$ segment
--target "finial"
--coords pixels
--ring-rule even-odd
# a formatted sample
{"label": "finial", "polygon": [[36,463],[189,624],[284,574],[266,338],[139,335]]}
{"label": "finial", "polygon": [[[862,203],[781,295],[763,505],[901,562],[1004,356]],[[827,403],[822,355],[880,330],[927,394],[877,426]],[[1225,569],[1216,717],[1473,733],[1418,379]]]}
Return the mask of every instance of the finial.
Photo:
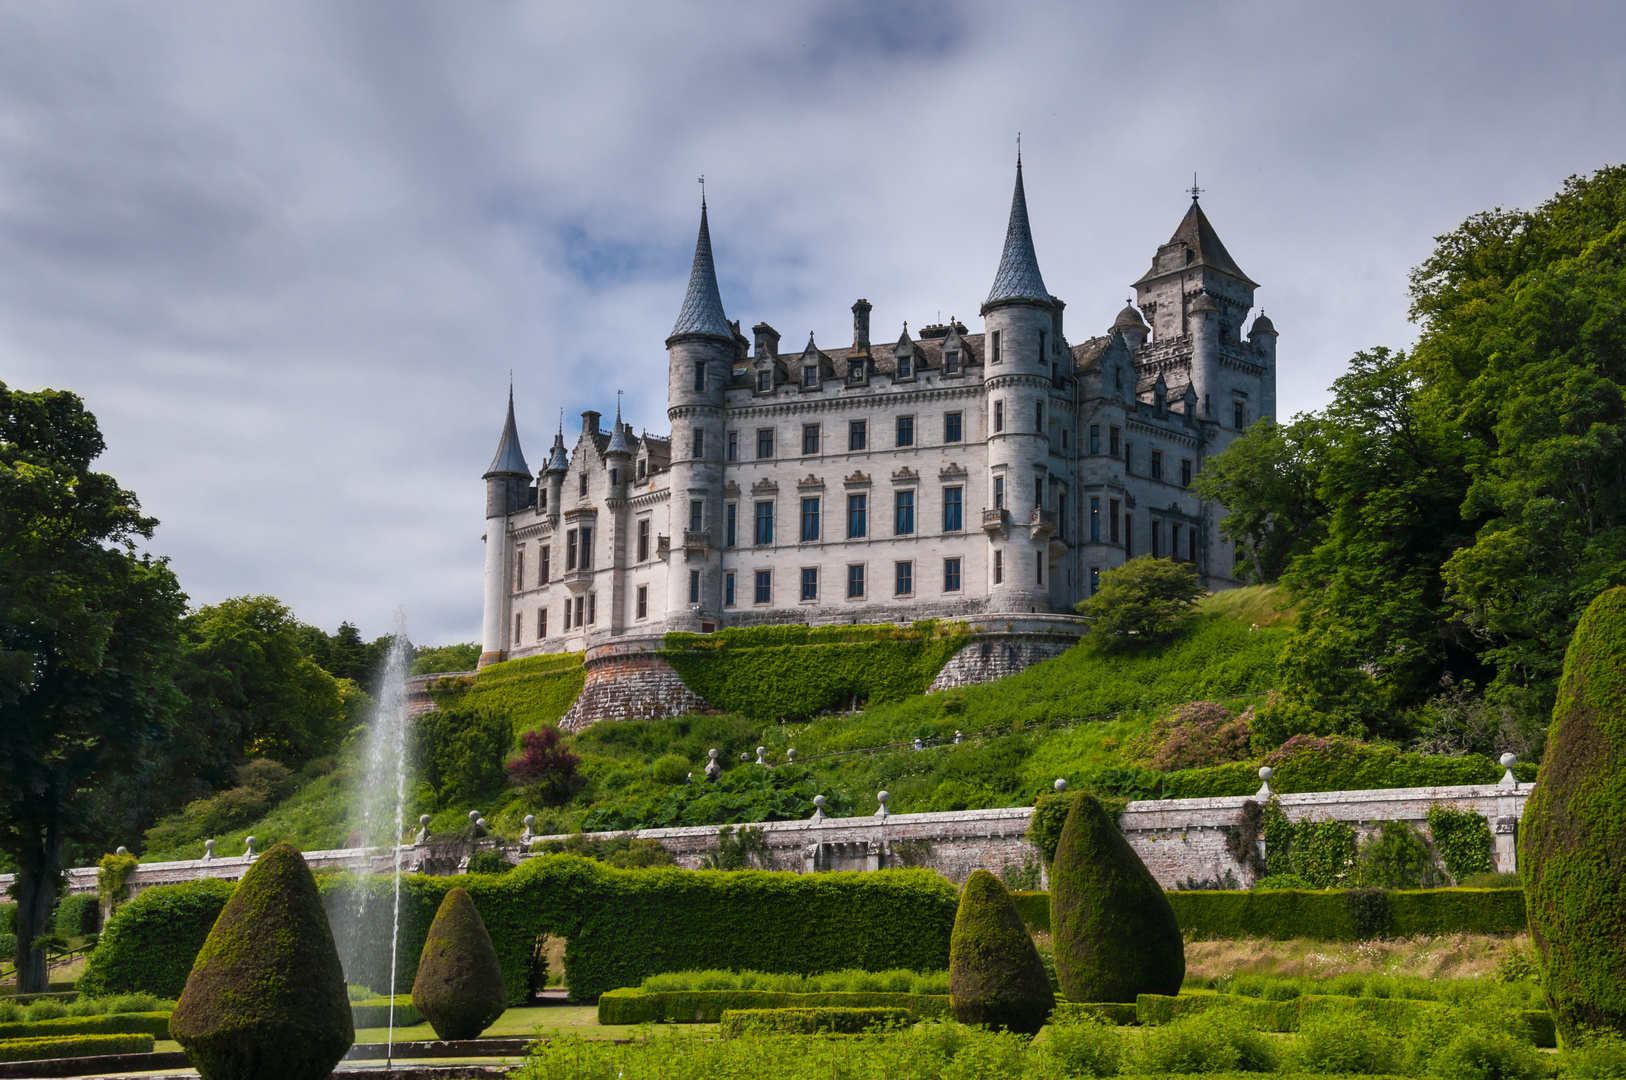
{"label": "finial", "polygon": [[1017,166],[1020,171],[1022,163],[1021,150],[1021,132],[1017,132]]}
{"label": "finial", "polygon": [[1188,190],[1194,202],[1196,202],[1203,189],[1200,189],[1197,185],[1197,174],[1194,170],[1193,177],[1193,186]]}
{"label": "finial", "polygon": [[698,181],[701,187],[702,195],[702,204],[703,210],[706,208],[705,183],[703,174],[699,176]]}

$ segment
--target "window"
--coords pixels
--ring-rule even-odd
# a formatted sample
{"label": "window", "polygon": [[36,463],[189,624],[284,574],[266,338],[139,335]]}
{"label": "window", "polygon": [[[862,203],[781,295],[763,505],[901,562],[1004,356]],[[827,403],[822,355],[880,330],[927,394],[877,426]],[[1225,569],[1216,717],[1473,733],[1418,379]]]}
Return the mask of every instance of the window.
{"label": "window", "polygon": [[820,448],[820,424],[807,424],[802,427],[802,453],[806,455],[817,454]]}
{"label": "window", "polygon": [[704,504],[702,500],[690,500],[689,532],[700,533],[703,529],[703,508]]}
{"label": "window", "polygon": [[572,600],[567,596],[564,603],[563,622],[563,630],[567,632],[572,628]]}
{"label": "window", "polygon": [[757,391],[760,393],[766,393],[772,390],[772,376],[773,374],[771,369],[764,369],[758,372],[757,383]]}
{"label": "window", "polygon": [[1181,527],[1179,523],[1170,523],[1170,557],[1178,561],[1180,550],[1180,543]]}
{"label": "window", "polygon": [[574,624],[578,629],[585,624],[585,619],[586,599],[583,597],[577,597],[575,601],[575,617]]}
{"label": "window", "polygon": [[691,570],[689,574],[689,603],[696,604],[700,603],[701,574],[701,570]]}
{"label": "window", "polygon": [[1091,567],[1089,570],[1089,587],[1090,595],[1094,595],[1099,591],[1100,567]]}
{"label": "window", "polygon": [[728,431],[726,438],[726,459],[731,462],[738,460],[739,454],[739,440],[737,431]]}
{"label": "window", "polygon": [[801,499],[801,540],[805,542],[820,540],[820,498],[813,497]]}
{"label": "window", "polygon": [[913,568],[912,561],[900,561],[895,563],[895,596],[902,596],[911,595],[913,591]]}
{"label": "window", "polygon": [[997,510],[1004,508],[1005,485],[1005,479],[1001,476],[994,477],[994,508]]}
{"label": "window", "polygon": [[650,556],[650,519],[642,519],[638,521],[637,542],[637,562],[647,561]]}
{"label": "window", "polygon": [[[538,513],[546,513],[548,504],[548,489],[544,486],[538,484]],[[640,476],[642,475],[641,468],[643,463],[640,463]]]}
{"label": "window", "polygon": [[724,605],[731,607],[736,605],[736,581],[734,572],[729,572],[724,575]]}
{"label": "window", "polygon": [[910,353],[897,357],[897,378],[904,379],[912,378],[913,374],[913,357]]}
{"label": "window", "polygon": [[949,558],[944,560],[944,578],[943,591],[948,592],[956,592],[961,590],[961,558]]}
{"label": "window", "polygon": [[993,580],[995,585],[1002,584],[1003,580],[1003,554],[1002,549],[996,549],[993,554]]}
{"label": "window", "polygon": [[850,565],[847,569],[847,598],[852,599],[859,599],[865,597],[865,567],[861,565]]}
{"label": "window", "polygon": [[895,495],[895,535],[909,535],[914,533],[914,491],[897,491]]}
{"label": "window", "polygon": [[866,368],[866,362],[861,359],[849,361],[847,374],[849,382],[856,384],[861,383],[864,379]]}
{"label": "window", "polygon": [[540,548],[541,567],[540,565],[540,584],[545,585],[551,581],[551,546]]}
{"label": "window", "polygon": [[647,611],[648,591],[647,586],[639,586],[636,591],[636,618],[641,620],[647,618]]}
{"label": "window", "polygon": [[737,544],[737,504],[729,503],[725,509],[725,546],[732,547]]}
{"label": "window", "polygon": [[587,602],[587,614],[586,621],[587,625],[593,625],[596,621],[596,593],[588,593],[586,598]]}
{"label": "window", "polygon": [[705,389],[705,366],[704,362],[695,362],[694,369],[693,389],[697,392],[703,392]]}
{"label": "window", "polygon": [[1035,552],[1036,578],[1036,584],[1042,586],[1044,583],[1044,569],[1045,563],[1044,552],[1042,549]]}
{"label": "window", "polygon": [[1235,402],[1233,406],[1233,417],[1234,427],[1240,430],[1244,429],[1246,425],[1246,416],[1245,405],[1241,402]]}
{"label": "window", "polygon": [[756,458],[761,459],[766,459],[774,457],[774,431],[771,427],[757,430],[756,445]]}
{"label": "window", "polygon": [[514,625],[514,645],[518,646],[521,643],[523,634],[523,613],[516,613]]}
{"label": "window", "polygon": [[1096,497],[1090,497],[1089,504],[1089,540],[1097,543],[1100,539],[1100,499]]}
{"label": "window", "polygon": [[1109,454],[1116,457],[1120,454],[1120,429],[1114,425],[1109,428]]}
{"label": "window", "polygon": [[944,352],[944,365],[943,370],[945,375],[957,375],[960,370],[960,353],[956,350]]}
{"label": "window", "polygon": [[609,470],[609,484],[612,489],[619,485],[619,471],[616,467]]}
{"label": "window", "polygon": [[1125,513],[1123,522],[1125,554],[1126,558],[1133,558],[1133,519],[1131,514]]}
{"label": "window", "polygon": [[901,416],[896,419],[896,446],[901,447],[906,447],[914,445],[914,416]]}
{"label": "window", "polygon": [[1109,540],[1113,543],[1118,543],[1120,539],[1119,519],[1120,511],[1120,501],[1112,498],[1109,502],[1109,514],[1108,518],[1109,530]]}
{"label": "window", "polygon": [[996,330],[991,333],[991,363],[996,364],[1002,363],[1002,331]]}
{"label": "window", "polygon": [[1154,518],[1151,523],[1151,555],[1155,558],[1161,557],[1161,522]]}
{"label": "window", "polygon": [[773,544],[774,507],[771,501],[755,503],[755,522],[754,543],[758,545]]}
{"label": "window", "polygon": [[1132,444],[1129,440],[1125,440],[1124,445],[1124,466],[1126,474],[1133,474]]}
{"label": "window", "polygon": [[802,386],[805,388],[816,388],[818,385],[818,369],[816,365],[808,365],[803,368]]}
{"label": "window", "polygon": [[[636,473],[637,479],[644,479],[646,475],[646,467],[647,463],[644,459],[640,459],[637,463],[637,471]],[[544,490],[543,495],[543,504],[545,509],[546,498],[546,494]]]}
{"label": "window", "polygon": [[585,472],[579,476],[579,496],[586,496],[588,492],[588,478]]}
{"label": "window", "polygon": [[584,570],[592,569],[592,529],[583,527],[580,531],[581,538],[580,567]]}
{"label": "window", "polygon": [[1193,462],[1189,459],[1182,459],[1181,468],[1181,482],[1182,486],[1190,486],[1192,479]]}
{"label": "window", "polygon": [[1036,472],[1034,477],[1033,490],[1033,506],[1036,508],[1042,508],[1044,504],[1043,496],[1044,492],[1045,474],[1042,472]]}
{"label": "window", "polygon": [[847,500],[848,529],[847,534],[849,539],[864,538],[867,534],[867,494],[849,494]]}
{"label": "window", "polygon": [[943,490],[943,531],[948,532],[957,532],[963,530],[963,516],[962,495],[963,489],[959,487],[948,487]]}
{"label": "window", "polygon": [[1003,431],[1004,425],[1004,404],[1002,400],[996,400],[994,404],[993,431],[998,432]]}
{"label": "window", "polygon": [[578,558],[578,530],[568,530],[566,538],[566,572],[576,569]]}
{"label": "window", "polygon": [[548,612],[546,608],[538,609],[537,616],[537,636],[539,640],[546,638],[548,630]]}
{"label": "window", "polygon": [[962,442],[962,412],[950,412],[945,414],[944,421],[944,443]]}
{"label": "window", "polygon": [[1044,403],[1041,401],[1035,403],[1035,433],[1045,434],[1044,411]]}
{"label": "window", "polygon": [[867,448],[867,420],[854,420],[849,422],[849,451],[861,451]]}
{"label": "window", "polygon": [[1188,560],[1194,563],[1197,561],[1197,549],[1198,539],[1196,526],[1192,526],[1188,531]]}
{"label": "window", "polygon": [[1155,480],[1162,480],[1162,455],[1161,451],[1153,450],[1150,457],[1150,464],[1151,478]]}
{"label": "window", "polygon": [[514,592],[522,592],[524,589],[524,571],[525,553],[523,549],[516,550],[515,561],[515,569]]}
{"label": "window", "polygon": [[801,601],[816,601],[818,597],[818,568],[802,568],[801,573]]}
{"label": "window", "polygon": [[692,430],[691,457],[696,460],[704,459],[705,449],[705,428],[697,427]]}
{"label": "window", "polygon": [[1068,539],[1068,531],[1067,496],[1064,488],[1058,496],[1057,517],[1059,537],[1064,541]]}
{"label": "window", "polygon": [[1047,340],[1047,333],[1044,331],[1039,331],[1039,362],[1042,366],[1045,362]]}
{"label": "window", "polygon": [[771,603],[772,595],[772,572],[768,570],[757,570],[754,576],[755,583],[754,602],[760,604],[766,604]]}
{"label": "window", "polygon": [[1069,443],[1069,429],[1063,428],[1061,432],[1061,443],[1063,450],[1068,449]]}

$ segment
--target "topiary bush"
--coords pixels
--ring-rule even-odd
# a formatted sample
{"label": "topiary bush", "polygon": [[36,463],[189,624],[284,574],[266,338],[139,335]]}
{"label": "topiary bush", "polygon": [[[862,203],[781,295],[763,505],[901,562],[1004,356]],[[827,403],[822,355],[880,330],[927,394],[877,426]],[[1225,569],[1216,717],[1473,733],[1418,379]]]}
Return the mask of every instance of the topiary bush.
{"label": "topiary bush", "polygon": [[1140,993],[1176,995],[1184,978],[1185,964],[1181,931],[1168,897],[1096,798],[1083,793],[1076,798],[1063,830],[1051,875],[1051,927],[1058,977],[1064,994],[1073,1001],[1133,1002]]}
{"label": "topiary bush", "polygon": [[971,874],[963,889],[950,940],[950,993],[954,1015],[962,1023],[983,1025],[1034,1035],[1046,1022],[1055,1000],[1046,969],[1003,885],[993,873],[980,868]]}
{"label": "topiary bush", "polygon": [[186,985],[194,960],[210,931],[234,891],[235,883],[211,879],[146,889],[119,908],[107,922],[76,986],[84,997],[104,997],[124,993],[147,992],[168,999],[178,998]]}
{"label": "topiary bush", "polygon": [[1617,587],[1598,596],[1583,614],[1568,649],[1543,763],[1522,819],[1519,856],[1533,942],[1543,957],[1544,987],[1560,1032],[1566,1041],[1584,1029],[1626,1033],[1626,818],[1620,810],[1626,803],[1626,587]]}
{"label": "topiary bush", "polygon": [[420,957],[412,992],[412,1004],[425,1017],[442,1040],[472,1039],[477,1037],[507,1009],[507,994],[504,978],[492,941],[468,891],[456,886],[446,893],[430,926]]}
{"label": "topiary bush", "polygon": [[315,880],[297,849],[286,843],[274,845],[249,868],[206,939],[171,1018],[170,1032],[205,1080],[324,1080],[354,1042],[354,1030],[343,970]]}

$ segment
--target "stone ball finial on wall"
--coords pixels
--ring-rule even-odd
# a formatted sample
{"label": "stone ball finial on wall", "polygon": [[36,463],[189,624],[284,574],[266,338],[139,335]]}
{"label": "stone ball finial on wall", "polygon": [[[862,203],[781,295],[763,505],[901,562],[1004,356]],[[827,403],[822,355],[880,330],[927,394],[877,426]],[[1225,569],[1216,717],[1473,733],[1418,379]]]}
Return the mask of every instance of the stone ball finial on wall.
{"label": "stone ball finial on wall", "polygon": [[878,793],[877,798],[879,807],[875,815],[877,817],[884,818],[888,816],[889,812],[887,805],[890,797],[887,791],[883,790]]}
{"label": "stone ball finial on wall", "polygon": [[120,855],[127,855],[128,853],[127,848],[121,845],[122,846],[117,847],[115,854]]}
{"label": "stone ball finial on wall", "polygon": [[215,841],[212,839],[207,839],[204,845],[205,849],[205,853],[203,857],[207,861],[215,858],[215,851],[214,853]]}
{"label": "stone ball finial on wall", "polygon": [[765,754],[766,750],[766,746],[758,746],[756,749],[756,764],[761,765],[766,765]]}
{"label": "stone ball finial on wall", "polygon": [[1066,780],[1062,778],[1059,778],[1055,780],[1053,787],[1058,794],[1064,792],[1068,789],[1068,784]]}
{"label": "stone ball finial on wall", "polygon": [[1269,797],[1272,793],[1269,782],[1274,775],[1273,769],[1268,766],[1264,766],[1259,769],[1258,774],[1262,782],[1261,787],[1255,796]]}
{"label": "stone ball finial on wall", "polygon": [[250,861],[256,858],[256,854],[254,850],[254,846],[257,840],[253,835],[246,837],[246,850],[243,857],[245,861]]}
{"label": "stone ball finial on wall", "polygon": [[1504,752],[1499,759],[1505,771],[1504,775],[1498,783],[1498,787],[1505,787],[1518,788],[1518,782],[1512,770],[1518,759],[1516,755],[1510,752]]}

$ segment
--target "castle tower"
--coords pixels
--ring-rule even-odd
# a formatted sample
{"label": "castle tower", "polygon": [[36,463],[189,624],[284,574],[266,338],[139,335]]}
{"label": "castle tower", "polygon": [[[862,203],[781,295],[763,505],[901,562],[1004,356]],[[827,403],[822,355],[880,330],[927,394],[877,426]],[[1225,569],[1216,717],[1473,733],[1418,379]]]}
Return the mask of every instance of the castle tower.
{"label": "castle tower", "polygon": [[503,659],[512,586],[509,580],[510,550],[507,521],[508,515],[525,506],[531,478],[518,439],[511,385],[505,422],[495,456],[484,476],[487,492],[482,640],[480,667]]}
{"label": "castle tower", "polygon": [[1051,611],[1048,540],[1055,527],[1054,508],[1044,503],[1051,475],[1047,423],[1048,401],[1055,371],[1061,360],[1060,305],[1046,290],[1035,256],[1019,157],[1005,246],[993,286],[980,311],[985,320],[985,383],[990,497],[983,524],[989,538],[988,573],[991,612]]}
{"label": "castle tower", "polygon": [[670,480],[669,527],[674,538],[668,568],[666,630],[700,631],[703,616],[714,616],[721,605],[719,530],[721,515],[724,394],[731,376],[736,347],[734,331],[725,317],[716,280],[705,199],[687,292],[673,331],[666,341],[669,357],[668,413],[671,425],[672,449]]}
{"label": "castle tower", "polygon": [[569,468],[569,456],[564,443],[561,423],[542,474],[546,486],[542,497],[546,500],[541,510],[556,522],[561,513],[560,502],[564,477]]}

